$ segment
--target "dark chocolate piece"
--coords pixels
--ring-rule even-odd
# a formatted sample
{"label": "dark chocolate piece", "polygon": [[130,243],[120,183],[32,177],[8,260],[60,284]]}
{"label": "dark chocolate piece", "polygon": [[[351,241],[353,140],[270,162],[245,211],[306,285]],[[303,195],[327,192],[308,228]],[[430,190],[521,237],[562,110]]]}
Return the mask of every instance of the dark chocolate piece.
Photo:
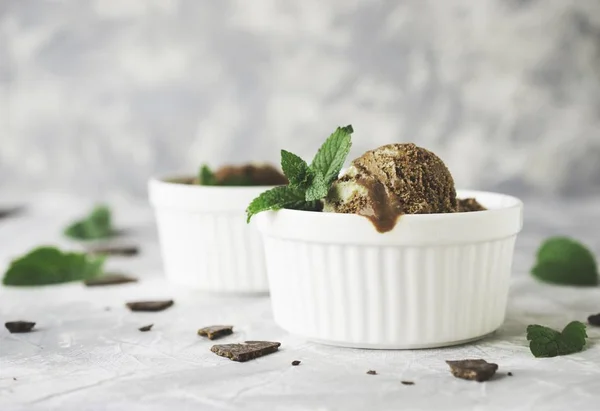
{"label": "dark chocolate piece", "polygon": [[365,374],[372,375],[377,375],[377,372],[374,370],[370,370]]}
{"label": "dark chocolate piece", "polygon": [[219,325],[213,325],[215,326],[210,326],[202,328],[197,331],[198,335],[206,337],[211,340],[219,339],[225,336],[231,335],[233,332],[233,326]]}
{"label": "dark chocolate piece", "polygon": [[301,361],[299,360],[296,360],[292,361],[291,365],[293,366],[297,366],[301,364]]}
{"label": "dark chocolate piece", "polygon": [[507,375],[509,376],[513,376],[513,373],[512,372],[508,372]]}
{"label": "dark chocolate piece", "polygon": [[244,362],[254,359],[276,352],[281,345],[279,342],[259,341],[245,341],[247,342],[236,344],[230,344],[214,345],[211,349],[212,352],[220,356],[226,357],[233,361]]}
{"label": "dark chocolate piece", "polygon": [[18,206],[14,207],[11,207],[0,209],[0,219],[5,218],[11,217],[15,215],[17,215],[24,211],[24,207]]}
{"label": "dark chocolate piece", "polygon": [[97,246],[95,247],[90,247],[87,251],[88,254],[97,255],[105,255],[128,256],[136,256],[139,252],[139,248],[136,246]]}
{"label": "dark chocolate piece", "polygon": [[139,331],[143,332],[147,332],[151,330],[153,326],[153,324],[150,324],[139,328]]}
{"label": "dark chocolate piece", "polygon": [[170,307],[174,304],[174,300],[164,300],[160,301],[146,301],[130,302],[126,303],[127,307],[132,311],[139,312],[153,312],[162,311]]}
{"label": "dark chocolate piece", "polygon": [[498,368],[498,365],[494,363],[489,363],[482,359],[466,359],[468,360],[450,361],[445,362],[450,366],[451,372],[455,377],[470,380],[474,380],[480,382],[487,381],[494,375]]}
{"label": "dark chocolate piece", "polygon": [[401,384],[404,385],[413,385],[416,384],[412,381],[401,381]]}
{"label": "dark chocolate piece", "polygon": [[588,318],[588,323],[591,325],[596,326],[600,326],[600,312],[599,314],[591,315]]}
{"label": "dark chocolate piece", "polygon": [[23,321],[12,321],[4,323],[6,328],[7,328],[10,333],[26,333],[31,332],[34,327],[36,323],[35,322]]}
{"label": "dark chocolate piece", "polygon": [[101,276],[85,280],[84,283],[87,286],[102,286],[123,284],[133,282],[138,282],[137,278],[131,277],[123,274],[117,273],[107,273]]}

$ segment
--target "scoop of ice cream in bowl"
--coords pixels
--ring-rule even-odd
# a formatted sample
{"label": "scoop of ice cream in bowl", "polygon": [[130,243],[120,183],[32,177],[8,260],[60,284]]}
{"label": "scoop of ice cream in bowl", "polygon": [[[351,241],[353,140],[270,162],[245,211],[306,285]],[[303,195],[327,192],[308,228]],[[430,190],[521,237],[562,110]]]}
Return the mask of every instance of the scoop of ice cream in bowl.
{"label": "scoop of ice cream in bowl", "polygon": [[498,193],[461,190],[456,191],[451,173],[438,155],[411,143],[386,145],[363,154],[342,171],[342,165],[349,151],[352,127],[337,129],[323,145],[310,165],[284,151],[282,165],[291,184],[262,194],[248,206],[249,217],[255,218],[263,238],[274,318],[280,326],[291,333],[322,343],[361,348],[397,349],[440,347],[476,340],[494,332],[502,325],[505,317],[514,244],[522,225],[522,202],[516,198]]}
{"label": "scoop of ice cream in bowl", "polygon": [[261,238],[254,224],[246,225],[245,210],[249,202],[266,189],[289,183],[284,175],[276,168],[268,164],[224,165],[213,172],[207,165],[202,166],[197,176],[173,176],[151,179],[149,183],[149,197],[155,212],[162,258],[166,277],[170,282],[197,290],[221,293],[268,293],[268,286]]}

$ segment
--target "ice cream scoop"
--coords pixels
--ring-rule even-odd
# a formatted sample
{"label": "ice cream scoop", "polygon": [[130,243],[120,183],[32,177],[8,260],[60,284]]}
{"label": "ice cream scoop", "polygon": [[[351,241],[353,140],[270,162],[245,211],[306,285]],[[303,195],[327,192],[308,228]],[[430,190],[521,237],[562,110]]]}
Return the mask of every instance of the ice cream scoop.
{"label": "ice cream scoop", "polygon": [[394,227],[399,216],[409,214],[451,213],[457,211],[457,198],[453,179],[449,171],[441,159],[433,153],[412,143],[406,144],[390,144],[367,152],[355,160],[344,174],[334,182],[324,203],[324,212],[350,213],[362,215],[370,219],[380,233],[390,231]]}

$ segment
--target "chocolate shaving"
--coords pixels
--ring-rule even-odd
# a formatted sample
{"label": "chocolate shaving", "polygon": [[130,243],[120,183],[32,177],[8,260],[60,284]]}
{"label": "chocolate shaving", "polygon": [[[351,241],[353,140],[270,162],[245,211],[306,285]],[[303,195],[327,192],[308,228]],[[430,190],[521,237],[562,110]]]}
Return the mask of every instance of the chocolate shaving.
{"label": "chocolate shaving", "polygon": [[153,324],[150,324],[139,328],[139,331],[143,332],[147,332],[151,330],[153,326]]}
{"label": "chocolate shaving", "polygon": [[174,300],[165,300],[161,301],[146,301],[130,302],[126,303],[127,307],[132,311],[137,312],[153,312],[162,311],[170,307],[174,304]]}
{"label": "chocolate shaving", "polygon": [[401,381],[401,384],[404,385],[413,385],[416,384],[412,381]]}
{"label": "chocolate shaving", "polygon": [[481,382],[489,380],[495,373],[498,368],[498,365],[494,363],[489,363],[482,359],[466,359],[468,360],[450,361],[445,362],[450,366],[451,372],[455,377],[459,378]]}
{"label": "chocolate shaving", "polygon": [[374,370],[370,370],[365,374],[372,375],[377,375],[377,372]]}
{"label": "chocolate shaving", "polygon": [[230,344],[214,345],[211,349],[212,352],[220,356],[228,358],[233,361],[244,362],[254,359],[276,352],[281,345],[279,342],[259,341],[245,341],[247,342],[236,344]]}
{"label": "chocolate shaving", "polygon": [[301,361],[299,360],[296,360],[292,361],[291,365],[293,366],[297,366],[301,364]]}
{"label": "chocolate shaving", "polygon": [[136,256],[139,252],[139,248],[136,246],[97,246],[95,247],[90,247],[87,251],[88,254],[93,255],[103,255],[126,256]]}
{"label": "chocolate shaving", "polygon": [[84,284],[89,287],[94,286],[102,286],[115,285],[129,283],[138,281],[137,278],[128,276],[123,274],[115,273],[108,273],[101,276],[85,280]]}
{"label": "chocolate shaving", "polygon": [[7,322],[5,323],[5,327],[7,328],[10,333],[27,333],[32,331],[36,323],[35,322],[23,321],[10,321],[12,322]]}
{"label": "chocolate shaving", "polygon": [[591,315],[588,318],[588,323],[591,325],[600,327],[600,312],[599,314]]}
{"label": "chocolate shaving", "polygon": [[197,331],[198,335],[206,337],[211,340],[219,339],[225,336],[231,335],[233,332],[233,326],[219,325],[215,325],[213,326],[209,326],[202,328]]}

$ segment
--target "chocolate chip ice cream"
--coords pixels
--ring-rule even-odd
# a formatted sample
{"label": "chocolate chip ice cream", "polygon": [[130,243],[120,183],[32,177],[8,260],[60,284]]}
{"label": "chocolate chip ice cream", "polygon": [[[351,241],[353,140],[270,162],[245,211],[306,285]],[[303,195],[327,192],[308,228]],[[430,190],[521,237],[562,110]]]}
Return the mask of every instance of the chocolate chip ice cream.
{"label": "chocolate chip ice cream", "polygon": [[442,160],[433,153],[414,144],[390,144],[368,152],[353,161],[347,172],[334,183],[324,203],[324,211],[330,212],[359,214],[369,218],[380,232],[390,231],[394,227],[399,216],[407,214],[451,213],[457,211],[457,200],[453,178]]}

